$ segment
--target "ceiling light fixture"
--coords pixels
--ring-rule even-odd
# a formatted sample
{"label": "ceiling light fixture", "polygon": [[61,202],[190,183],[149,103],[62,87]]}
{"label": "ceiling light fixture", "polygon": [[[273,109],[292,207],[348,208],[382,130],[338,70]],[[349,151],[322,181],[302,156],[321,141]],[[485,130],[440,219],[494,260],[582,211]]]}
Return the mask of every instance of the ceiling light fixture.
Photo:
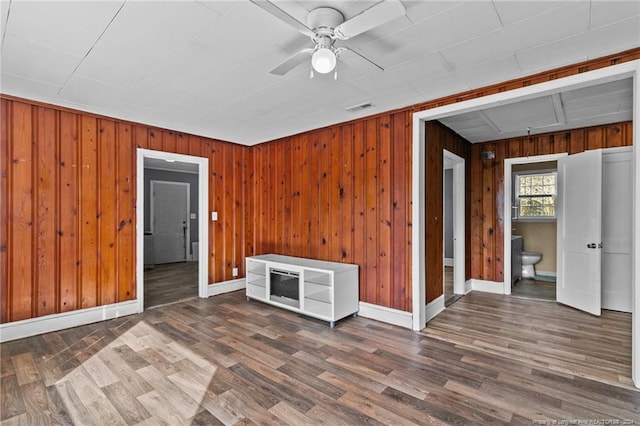
{"label": "ceiling light fixture", "polygon": [[336,55],[331,47],[320,47],[313,53],[312,58],[312,65],[313,69],[319,73],[324,74],[331,72],[335,68],[336,64]]}

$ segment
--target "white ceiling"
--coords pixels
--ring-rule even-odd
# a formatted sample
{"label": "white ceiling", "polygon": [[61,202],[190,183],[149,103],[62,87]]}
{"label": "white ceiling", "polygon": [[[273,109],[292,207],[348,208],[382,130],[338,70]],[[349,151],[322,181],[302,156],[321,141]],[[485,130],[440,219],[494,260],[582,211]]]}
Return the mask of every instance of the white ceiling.
{"label": "white ceiling", "polygon": [[470,142],[474,143],[492,141],[531,134],[536,134],[631,120],[633,111],[633,79],[625,79],[578,89],[556,93],[551,95],[466,113],[444,118],[439,121],[455,131]]}
{"label": "white ceiling", "polygon": [[[339,63],[337,80],[328,74],[309,79],[310,64],[304,64],[282,77],[268,72],[299,49],[312,46],[310,39],[249,1],[42,1],[1,0],[2,47],[0,89],[3,93],[133,121],[249,145],[511,79],[640,46],[640,1],[402,1],[408,14],[342,43],[381,65],[386,71],[378,73],[362,62]],[[326,1],[279,1],[277,5],[304,23],[308,11],[322,5],[338,8],[347,19],[378,2],[374,1]],[[486,110],[486,115],[505,135],[523,125],[510,123],[509,116],[529,112]],[[579,103],[585,94],[561,95],[567,122],[579,123],[581,119],[571,115],[587,108]],[[554,117],[544,116],[558,99],[542,99],[530,102],[541,123],[548,124]],[[354,113],[345,109],[368,101],[374,106]],[[573,95],[578,97],[575,108],[569,108]],[[486,129],[471,130],[481,136]]]}

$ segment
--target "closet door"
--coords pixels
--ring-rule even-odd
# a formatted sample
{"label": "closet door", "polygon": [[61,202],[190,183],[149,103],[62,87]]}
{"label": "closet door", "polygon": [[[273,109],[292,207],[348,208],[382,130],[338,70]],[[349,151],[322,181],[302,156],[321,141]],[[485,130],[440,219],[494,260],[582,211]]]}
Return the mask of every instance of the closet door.
{"label": "closet door", "polygon": [[556,201],[557,215],[557,301],[595,315],[601,315],[601,255],[602,251],[601,226],[602,198],[602,150],[594,150],[558,159],[558,196]]}

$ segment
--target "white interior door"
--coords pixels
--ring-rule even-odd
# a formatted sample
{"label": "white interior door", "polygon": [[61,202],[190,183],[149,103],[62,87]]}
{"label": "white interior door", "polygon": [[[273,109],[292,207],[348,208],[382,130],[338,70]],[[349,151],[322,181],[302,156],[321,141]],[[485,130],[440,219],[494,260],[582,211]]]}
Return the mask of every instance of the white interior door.
{"label": "white interior door", "polygon": [[155,251],[155,264],[182,262],[187,260],[187,253],[189,225],[188,211],[189,195],[189,183],[151,181],[151,217]]}
{"label": "white interior door", "polygon": [[557,301],[595,315],[601,315],[601,256],[602,166],[602,152],[598,149],[558,159],[558,196],[556,205],[557,211]]}
{"label": "white interior door", "polygon": [[632,287],[633,255],[632,221],[633,217],[633,153],[630,149],[623,152],[603,152],[603,172],[602,249],[602,308],[612,310],[627,312],[632,312],[633,291]]}

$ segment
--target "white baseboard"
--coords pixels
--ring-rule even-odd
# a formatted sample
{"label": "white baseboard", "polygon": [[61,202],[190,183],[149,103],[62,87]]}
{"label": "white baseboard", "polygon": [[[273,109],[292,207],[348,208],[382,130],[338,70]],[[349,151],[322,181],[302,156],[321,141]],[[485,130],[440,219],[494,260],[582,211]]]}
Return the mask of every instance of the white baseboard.
{"label": "white baseboard", "polygon": [[555,277],[557,276],[556,272],[546,271],[536,270],[536,275],[546,276],[551,277]]}
{"label": "white baseboard", "polygon": [[386,323],[410,329],[412,328],[413,317],[412,313],[363,302],[359,302],[359,310],[358,315],[363,317],[372,319]]}
{"label": "white baseboard", "polygon": [[454,259],[452,258],[444,258],[444,266],[454,267]]}
{"label": "white baseboard", "polygon": [[235,291],[246,288],[246,278],[239,278],[241,279],[236,279],[217,283],[208,285],[207,297],[213,296],[221,294]]}
{"label": "white baseboard", "polygon": [[472,280],[466,280],[465,282],[465,286],[464,293],[465,295],[471,292],[472,290]]}
{"label": "white baseboard", "polygon": [[427,322],[431,320],[445,309],[445,298],[444,294],[426,304],[426,309],[425,314]]}
{"label": "white baseboard", "polygon": [[0,324],[0,342],[5,342],[44,333],[58,331],[64,329],[88,324],[138,313],[138,300],[132,300],[113,304],[90,308],[83,309],[13,322]]}
{"label": "white baseboard", "polygon": [[476,291],[491,293],[498,294],[504,294],[504,282],[499,282],[489,281],[474,279],[470,279],[469,281],[471,285],[471,290]]}

